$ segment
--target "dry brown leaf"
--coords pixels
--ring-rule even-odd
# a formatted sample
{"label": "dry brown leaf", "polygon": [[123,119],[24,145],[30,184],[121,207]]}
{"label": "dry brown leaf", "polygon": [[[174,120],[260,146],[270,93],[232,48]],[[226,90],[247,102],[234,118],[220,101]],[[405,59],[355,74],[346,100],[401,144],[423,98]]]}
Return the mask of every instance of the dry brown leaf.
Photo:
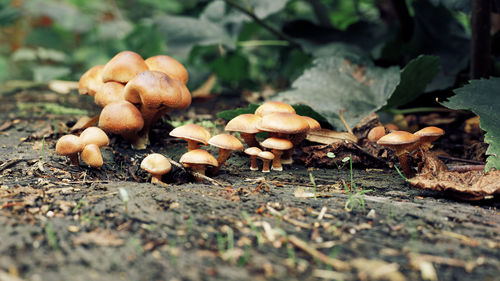
{"label": "dry brown leaf", "polygon": [[195,98],[206,97],[210,95],[211,93],[211,91],[215,84],[217,79],[215,74],[211,74],[207,80],[198,88],[192,92],[192,97]]}
{"label": "dry brown leaf", "polygon": [[77,90],[78,88],[78,82],[76,81],[67,81],[57,80],[53,80],[48,82],[48,88],[53,91],[60,94],[67,94],[71,92],[73,90]]}
{"label": "dry brown leaf", "polygon": [[77,121],[69,130],[70,132],[74,132],[80,130],[82,130],[95,125],[97,122],[99,118],[99,115],[92,117],[87,116],[83,116],[77,120]]}
{"label": "dry brown leaf", "polygon": [[123,239],[119,238],[113,233],[109,230],[99,229],[99,228],[91,232],[82,233],[82,234],[74,238],[73,239],[73,245],[86,245],[93,244],[101,246],[122,246],[125,242]]}
{"label": "dry brown leaf", "polygon": [[324,144],[329,144],[343,142],[347,141],[355,143],[357,143],[358,139],[353,134],[346,132],[339,132],[331,130],[325,129],[320,129],[322,130],[317,130],[309,132],[307,135],[306,139],[312,142],[314,142]]}

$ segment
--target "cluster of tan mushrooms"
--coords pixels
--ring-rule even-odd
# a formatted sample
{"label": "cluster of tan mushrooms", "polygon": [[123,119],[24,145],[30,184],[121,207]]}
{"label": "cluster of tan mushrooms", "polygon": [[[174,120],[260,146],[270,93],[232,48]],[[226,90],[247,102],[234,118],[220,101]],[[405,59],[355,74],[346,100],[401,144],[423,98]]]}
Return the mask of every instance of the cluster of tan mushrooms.
{"label": "cluster of tan mushrooms", "polygon": [[99,118],[99,127],[108,133],[118,134],[131,143],[134,149],[145,149],[149,142],[149,132],[153,124],[160,119],[163,115],[176,109],[186,109],[191,103],[191,94],[185,85],[188,80],[188,74],[184,66],[174,59],[166,55],[157,55],[144,60],[139,54],[129,51],[123,51],[114,56],[106,65],[96,65],[83,74],[79,82],[79,93],[93,96],[96,104],[103,108]]}
{"label": "cluster of tan mushrooms", "polygon": [[413,134],[405,131],[400,131],[396,130],[386,134],[386,129],[382,126],[378,126],[371,129],[367,136],[368,140],[389,148],[393,150],[399,161],[402,171],[407,178],[412,178],[415,174],[411,167],[408,157],[410,155],[421,159],[421,163],[425,162],[425,157],[429,156],[429,151],[432,147],[432,142],[436,140],[445,133],[443,129],[434,126],[426,127],[414,133]]}
{"label": "cluster of tan mushrooms", "polygon": [[72,164],[78,166],[79,164],[79,156],[81,156],[82,161],[91,167],[96,168],[100,168],[103,164],[103,160],[100,147],[109,145],[109,139],[105,132],[97,127],[88,127],[78,136],[71,134],[65,135],[58,140],[56,144],[56,153],[62,155],[67,156],[70,160]]}

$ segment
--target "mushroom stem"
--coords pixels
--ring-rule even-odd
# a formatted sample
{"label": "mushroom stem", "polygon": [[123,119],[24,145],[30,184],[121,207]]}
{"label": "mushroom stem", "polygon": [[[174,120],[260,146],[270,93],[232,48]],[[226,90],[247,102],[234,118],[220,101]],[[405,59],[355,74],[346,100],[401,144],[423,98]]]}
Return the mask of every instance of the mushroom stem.
{"label": "mushroom stem", "polygon": [[[205,176],[206,165],[200,165],[192,164],[191,167],[192,170],[204,176]],[[203,177],[200,177],[195,174],[194,173],[195,182],[199,183],[203,181]]]}
{"label": "mushroom stem", "polygon": [[155,183],[163,185],[167,185],[166,183],[162,181],[162,175],[153,175],[152,173],[151,183],[155,184]]}
{"label": "mushroom stem", "polygon": [[281,163],[284,164],[289,164],[287,165],[293,164],[293,157],[292,159],[293,151],[293,147],[292,149],[286,150],[284,151],[282,156],[281,159]]}
{"label": "mushroom stem", "polygon": [[251,163],[250,170],[254,171],[258,170],[258,168],[257,157],[255,155],[251,155],[250,157]]}
{"label": "mushroom stem", "polygon": [[202,146],[199,143],[199,142],[193,140],[185,139],[187,142],[187,146],[186,146],[188,151],[192,151],[193,150],[198,149]]}
{"label": "mushroom stem", "polygon": [[218,158],[217,157],[218,166],[213,168],[212,170],[212,174],[217,174],[222,166],[225,164],[226,160],[230,157],[231,151],[228,151],[230,150],[220,148]]}
{"label": "mushroom stem", "polygon": [[272,152],[273,153],[275,157],[272,162],[272,169],[277,171],[281,171],[283,170],[280,158],[284,151],[280,150],[273,149]]}
{"label": "mushroom stem", "polygon": [[400,165],[406,178],[411,178],[415,175],[409,164],[408,157],[408,153],[402,153],[398,155],[397,155]]}
{"label": "mushroom stem", "polygon": [[66,156],[69,158],[69,159],[71,163],[72,164],[76,166],[79,166],[79,160],[78,153],[73,153],[75,154],[70,154]]}
{"label": "mushroom stem", "polygon": [[249,147],[259,147],[260,149],[260,146],[255,137],[255,134],[245,133],[241,132],[240,135],[248,146]]}
{"label": "mushroom stem", "polygon": [[270,171],[269,166],[270,160],[266,159],[262,159],[263,161],[263,165],[262,172],[265,173],[269,173]]}

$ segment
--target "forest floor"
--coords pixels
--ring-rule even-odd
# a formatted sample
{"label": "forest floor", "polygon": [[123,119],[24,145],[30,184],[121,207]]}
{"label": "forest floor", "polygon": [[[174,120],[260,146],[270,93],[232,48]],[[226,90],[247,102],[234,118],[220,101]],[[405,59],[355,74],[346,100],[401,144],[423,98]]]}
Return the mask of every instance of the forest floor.
{"label": "forest floor", "polygon": [[[403,180],[392,168],[354,168],[352,182],[348,165],[340,168],[305,167],[299,163],[284,167],[284,171],[265,174],[248,170],[249,160],[243,153],[235,153],[212,182],[193,183],[192,178],[181,169],[174,167],[172,173],[164,178],[168,186],[150,184],[146,173],[139,169],[139,162],[152,151],[166,155],[177,162],[185,149],[183,142],[169,138],[163,122],[152,132],[152,146],[144,151],[131,150],[120,138],[113,137],[111,146],[103,149],[105,164],[101,170],[70,166],[65,158],[55,154],[55,142],[61,135],[57,129],[76,122],[75,116],[53,114],[42,104],[56,102],[97,112],[90,99],[73,94],[63,95],[52,93],[44,89],[5,91],[0,98],[0,281],[11,280],[497,280],[500,273],[500,202],[497,197],[487,200],[472,202],[460,201],[439,192],[416,189]],[[225,103],[212,100],[204,103],[194,103],[183,117],[198,116],[214,121],[213,113],[242,102]],[[348,193],[345,184],[360,188]],[[354,203],[351,210],[345,210],[346,202]],[[361,189],[370,191],[363,195]]]}

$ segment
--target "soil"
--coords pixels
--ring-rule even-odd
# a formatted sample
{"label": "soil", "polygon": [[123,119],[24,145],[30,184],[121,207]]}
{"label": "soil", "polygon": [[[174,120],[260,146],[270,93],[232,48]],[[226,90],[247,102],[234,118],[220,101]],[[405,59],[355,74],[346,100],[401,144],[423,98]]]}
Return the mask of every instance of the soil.
{"label": "soil", "polygon": [[[105,164],[101,170],[70,166],[66,158],[55,154],[55,142],[62,134],[57,131],[74,123],[77,117],[70,115],[59,115],[40,109],[41,102],[58,102],[66,106],[87,109],[90,115],[98,112],[91,99],[73,94],[62,95],[39,89],[3,91],[0,107],[0,280],[323,280],[497,280],[500,273],[500,203],[497,197],[477,202],[458,201],[446,194],[412,188],[391,168],[354,168],[352,184],[348,166],[336,168],[314,167],[307,168],[300,164],[286,165],[283,172],[263,173],[249,170],[249,159],[242,153],[234,153],[212,182],[194,183],[191,175],[176,167],[163,179],[168,185],[150,184],[148,174],[138,168],[140,161],[151,152],[163,153],[177,162],[185,149],[185,143],[168,137],[169,126],[161,121],[152,133],[152,146],[144,151],[133,151],[120,137],[112,137],[111,146],[103,149]],[[242,104],[236,97],[193,104],[188,112],[171,115],[174,120],[199,117],[215,121],[214,112]],[[18,101],[33,102],[34,107],[20,111]],[[350,194],[344,187],[352,187]],[[217,151],[207,148],[216,156]]]}

